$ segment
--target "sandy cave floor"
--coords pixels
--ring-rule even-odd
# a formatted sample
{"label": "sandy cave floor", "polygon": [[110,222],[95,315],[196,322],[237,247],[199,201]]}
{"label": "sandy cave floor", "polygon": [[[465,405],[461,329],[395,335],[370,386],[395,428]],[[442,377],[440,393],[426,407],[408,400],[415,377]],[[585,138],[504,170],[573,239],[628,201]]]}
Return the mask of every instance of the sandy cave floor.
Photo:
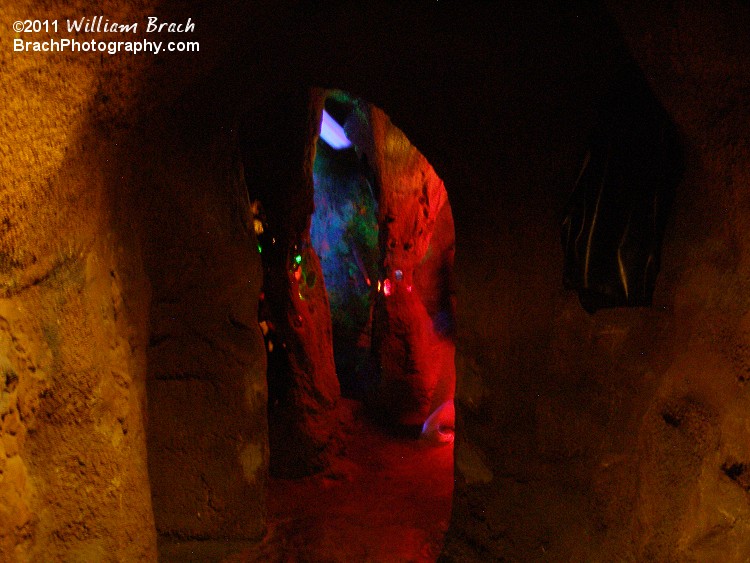
{"label": "sandy cave floor", "polygon": [[437,560],[450,517],[453,482],[453,445],[437,445],[409,437],[389,435],[366,418],[360,403],[342,399],[342,419],[343,455],[323,474],[296,480],[270,479],[268,495],[268,529],[265,539],[254,545],[238,542],[184,542],[160,545],[160,561],[240,563],[257,561],[272,562],[427,562]]}

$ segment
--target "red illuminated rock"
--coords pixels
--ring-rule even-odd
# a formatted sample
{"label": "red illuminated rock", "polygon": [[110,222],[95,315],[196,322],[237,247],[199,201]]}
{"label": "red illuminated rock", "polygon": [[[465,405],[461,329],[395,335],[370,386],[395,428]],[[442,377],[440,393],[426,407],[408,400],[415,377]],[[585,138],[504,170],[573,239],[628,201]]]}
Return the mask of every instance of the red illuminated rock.
{"label": "red illuminated rock", "polygon": [[[429,163],[381,110],[371,108],[374,153],[370,156],[374,163],[380,186],[379,222],[383,277],[386,288],[377,306],[374,338],[375,356],[379,358],[380,382],[375,401],[391,422],[407,425],[421,425],[436,407],[452,397],[456,371],[453,364],[454,344],[452,338],[454,318],[451,282],[452,271],[453,227],[445,187]],[[439,218],[440,236],[433,240]]]}

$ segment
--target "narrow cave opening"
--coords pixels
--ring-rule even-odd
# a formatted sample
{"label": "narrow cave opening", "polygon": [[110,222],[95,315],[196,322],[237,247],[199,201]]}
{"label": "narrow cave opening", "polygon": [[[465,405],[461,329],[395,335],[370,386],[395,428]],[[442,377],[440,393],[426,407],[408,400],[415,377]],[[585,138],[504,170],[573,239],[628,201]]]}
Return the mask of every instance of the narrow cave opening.
{"label": "narrow cave opening", "polygon": [[444,185],[430,164],[380,109],[343,91],[327,91],[324,98],[313,168],[314,204],[310,230],[312,244],[320,260],[331,311],[334,359],[342,396],[367,402],[372,414],[389,425],[421,428],[428,416],[452,399],[455,382],[454,358],[455,310],[453,282],[454,230],[452,215]]}
{"label": "narrow cave opening", "polygon": [[348,139],[344,127],[347,120],[358,123],[358,137],[372,145],[372,135],[364,115],[358,119],[363,103],[340,94],[331,94],[325,100],[321,121],[321,132],[317,141],[313,172],[315,210],[311,219],[311,238],[313,246],[320,259],[331,311],[334,361],[342,395],[349,398],[364,399],[375,383],[375,371],[371,355],[373,309],[382,286],[379,269],[380,255],[378,244],[378,187],[375,175],[362,148]]}
{"label": "narrow cave opening", "polygon": [[[363,553],[400,554],[406,561],[427,553],[436,559],[450,516],[453,482],[455,308],[452,275],[455,230],[444,184],[427,161],[381,109],[341,91],[314,90],[306,109],[297,99],[298,116],[308,115],[308,149],[297,148],[307,176],[293,178],[296,187],[271,189],[273,184],[253,182],[253,170],[248,177],[254,228],[265,272],[258,316],[268,355],[270,478],[268,486],[268,517],[287,547],[323,558],[350,557]],[[273,539],[263,549],[275,550]]]}

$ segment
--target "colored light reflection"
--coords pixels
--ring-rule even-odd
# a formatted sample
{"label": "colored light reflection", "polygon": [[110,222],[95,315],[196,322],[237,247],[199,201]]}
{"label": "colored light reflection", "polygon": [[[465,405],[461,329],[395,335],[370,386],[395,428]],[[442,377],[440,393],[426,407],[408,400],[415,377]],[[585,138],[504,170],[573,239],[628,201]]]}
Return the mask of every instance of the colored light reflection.
{"label": "colored light reflection", "polygon": [[297,254],[294,259],[296,263],[297,264],[301,264],[302,260],[302,256],[299,254]]}
{"label": "colored light reflection", "polygon": [[253,220],[254,230],[255,234],[258,235],[263,234],[264,230],[263,223],[259,219],[255,219]]}
{"label": "colored light reflection", "polygon": [[323,109],[320,132],[320,137],[331,147],[338,150],[350,147],[351,143],[346,136],[342,127]]}
{"label": "colored light reflection", "polygon": [[383,283],[383,292],[385,296],[390,296],[392,293],[392,285],[390,279],[386,279]]}
{"label": "colored light reflection", "polygon": [[449,400],[440,405],[425,421],[422,428],[422,436],[427,439],[444,443],[453,443],[455,435],[455,409],[453,400]]}

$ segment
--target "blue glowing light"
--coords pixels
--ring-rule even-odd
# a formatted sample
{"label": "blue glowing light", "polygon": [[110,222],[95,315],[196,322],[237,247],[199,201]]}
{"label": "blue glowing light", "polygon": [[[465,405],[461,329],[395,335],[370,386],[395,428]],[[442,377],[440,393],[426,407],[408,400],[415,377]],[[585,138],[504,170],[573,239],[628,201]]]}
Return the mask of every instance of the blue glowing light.
{"label": "blue glowing light", "polygon": [[422,428],[422,437],[429,440],[444,443],[453,443],[455,434],[455,409],[453,400],[448,400],[439,406],[425,421]]}
{"label": "blue glowing light", "polygon": [[320,133],[320,137],[331,147],[338,150],[350,147],[351,143],[346,136],[342,127],[323,109]]}

